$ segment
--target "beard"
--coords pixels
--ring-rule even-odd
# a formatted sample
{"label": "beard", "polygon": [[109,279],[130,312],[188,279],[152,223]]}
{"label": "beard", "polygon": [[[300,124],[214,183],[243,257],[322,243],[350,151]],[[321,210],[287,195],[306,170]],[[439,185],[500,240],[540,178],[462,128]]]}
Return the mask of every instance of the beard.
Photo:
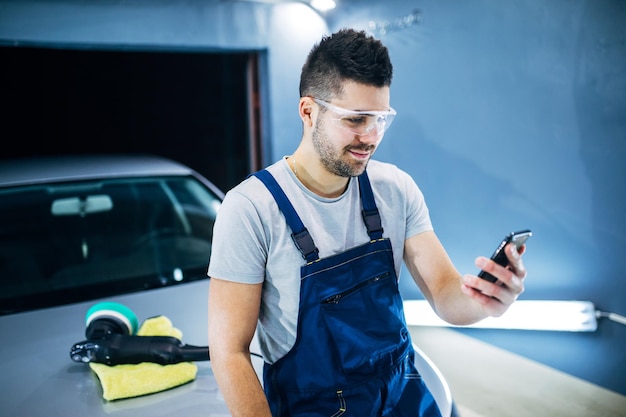
{"label": "beard", "polygon": [[324,133],[324,122],[318,118],[318,122],[312,134],[312,143],[319,156],[321,162],[326,169],[333,174],[342,177],[351,177],[361,175],[366,169],[369,158],[364,161],[356,161],[349,157],[343,158],[350,150],[370,151],[375,148],[375,145],[364,145],[354,146],[350,145],[342,149],[338,149],[333,146],[333,141],[328,135]]}

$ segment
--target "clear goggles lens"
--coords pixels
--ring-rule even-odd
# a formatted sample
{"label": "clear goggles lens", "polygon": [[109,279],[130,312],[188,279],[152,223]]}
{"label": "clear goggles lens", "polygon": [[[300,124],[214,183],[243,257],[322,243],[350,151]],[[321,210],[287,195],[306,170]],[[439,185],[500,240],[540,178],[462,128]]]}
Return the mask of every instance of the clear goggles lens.
{"label": "clear goggles lens", "polygon": [[340,108],[320,99],[314,98],[315,102],[333,112],[338,117],[331,119],[337,126],[354,134],[359,136],[363,136],[375,132],[380,138],[389,127],[397,114],[393,108],[387,111],[356,111]]}

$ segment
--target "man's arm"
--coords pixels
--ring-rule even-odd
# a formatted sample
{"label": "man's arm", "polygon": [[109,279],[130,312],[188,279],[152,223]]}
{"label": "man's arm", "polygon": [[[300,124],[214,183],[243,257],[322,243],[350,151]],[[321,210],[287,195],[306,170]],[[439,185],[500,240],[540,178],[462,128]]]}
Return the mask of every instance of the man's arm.
{"label": "man's arm", "polygon": [[251,362],[249,347],[253,337],[258,319],[262,288],[262,284],[241,284],[211,277],[210,282],[209,299],[208,303],[209,343],[212,369],[219,387],[225,399],[227,405],[233,417],[272,417],[262,386]]}
{"label": "man's arm", "polygon": [[405,264],[422,292],[438,315],[444,320],[455,325],[465,325],[474,323],[490,316],[501,316],[524,290],[524,279],[526,272],[520,256],[525,251],[525,245],[517,252],[513,243],[506,246],[506,253],[510,263],[509,268],[502,267],[484,256],[476,258],[476,266],[498,278],[499,283],[492,283],[471,274],[461,275],[456,269],[439,240],[434,232],[427,231],[405,240],[404,253]]}

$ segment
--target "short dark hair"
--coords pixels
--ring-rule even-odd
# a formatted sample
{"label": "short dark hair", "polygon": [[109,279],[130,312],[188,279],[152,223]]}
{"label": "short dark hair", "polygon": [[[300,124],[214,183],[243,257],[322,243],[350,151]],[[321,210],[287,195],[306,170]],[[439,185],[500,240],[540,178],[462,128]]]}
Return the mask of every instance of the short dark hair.
{"label": "short dark hair", "polygon": [[312,48],[302,69],[300,81],[300,97],[310,96],[328,100],[342,93],[342,83],[347,80],[378,87],[390,86],[392,81],[393,69],[387,49],[381,42],[365,32],[352,29],[342,29],[331,35],[323,37],[321,41]]}

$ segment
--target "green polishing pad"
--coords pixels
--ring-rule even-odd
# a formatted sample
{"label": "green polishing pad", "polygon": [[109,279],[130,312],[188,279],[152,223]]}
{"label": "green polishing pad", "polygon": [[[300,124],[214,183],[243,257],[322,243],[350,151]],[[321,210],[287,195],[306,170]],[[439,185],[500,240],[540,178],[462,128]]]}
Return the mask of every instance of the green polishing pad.
{"label": "green polishing pad", "polygon": [[121,321],[127,328],[129,332],[128,335],[133,335],[137,332],[139,325],[137,317],[133,311],[124,305],[114,302],[104,302],[93,305],[87,312],[86,317],[86,327],[94,320],[98,318],[112,318]]}

